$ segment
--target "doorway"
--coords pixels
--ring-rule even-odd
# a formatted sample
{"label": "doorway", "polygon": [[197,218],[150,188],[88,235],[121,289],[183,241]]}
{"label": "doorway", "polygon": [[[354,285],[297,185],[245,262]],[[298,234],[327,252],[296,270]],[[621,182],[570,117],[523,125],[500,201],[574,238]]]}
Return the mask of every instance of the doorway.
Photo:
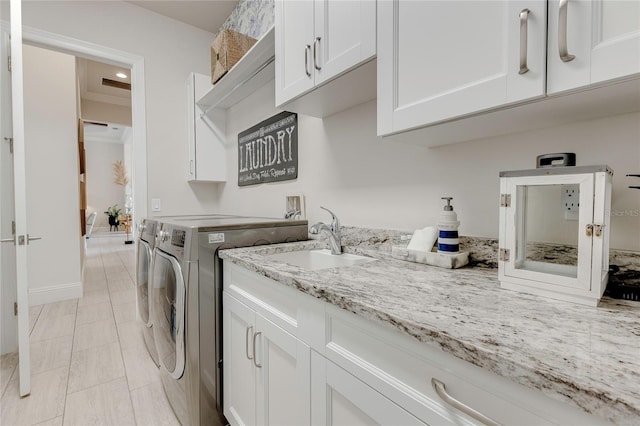
{"label": "doorway", "polygon": [[[132,129],[131,133],[132,145],[132,157],[131,172],[133,184],[131,190],[133,209],[133,233],[138,218],[146,217],[147,211],[147,183],[145,101],[144,66],[144,59],[139,56],[67,37],[34,29],[23,28],[23,43],[69,54],[77,57],[90,59],[126,68],[131,70],[131,105]],[[17,347],[18,336],[15,335],[16,323],[16,317],[6,318],[4,314],[9,309],[3,309],[2,334],[2,353],[14,352]],[[15,263],[11,269],[11,262],[5,262],[5,255],[3,250],[2,284],[3,304],[11,302],[5,295],[10,294],[15,294],[15,290],[4,288],[15,286]],[[10,214],[12,201],[7,199],[12,195],[3,191],[2,210],[0,218],[4,227],[5,223],[11,223],[12,219]],[[51,301],[52,293],[29,294],[29,304],[54,301],[66,290],[61,287]],[[9,26],[2,26],[1,33],[4,50],[9,39]],[[2,171],[4,176],[6,161],[7,156],[3,155]],[[69,294],[63,295],[58,300],[68,298]],[[38,265],[30,265],[29,269],[38,267]]]}
{"label": "doorway", "polygon": [[83,58],[76,58],[79,87],[80,116],[82,120],[80,150],[84,159],[81,163],[81,198],[84,202],[81,206],[84,210],[80,218],[87,218],[85,239],[110,237],[131,242],[131,220],[133,213],[133,199],[132,190],[134,183],[134,177],[131,173],[133,156],[132,120],[131,113],[131,70],[125,68]]}

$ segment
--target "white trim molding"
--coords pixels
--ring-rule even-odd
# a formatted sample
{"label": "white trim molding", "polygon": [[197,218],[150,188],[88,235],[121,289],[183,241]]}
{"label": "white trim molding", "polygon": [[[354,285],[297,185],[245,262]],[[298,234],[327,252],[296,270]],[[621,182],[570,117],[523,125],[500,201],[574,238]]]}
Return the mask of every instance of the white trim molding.
{"label": "white trim molding", "polygon": [[83,297],[83,287],[81,282],[77,282],[75,283],[69,283],[36,288],[34,289],[29,289],[29,305],[32,306],[79,298]]}

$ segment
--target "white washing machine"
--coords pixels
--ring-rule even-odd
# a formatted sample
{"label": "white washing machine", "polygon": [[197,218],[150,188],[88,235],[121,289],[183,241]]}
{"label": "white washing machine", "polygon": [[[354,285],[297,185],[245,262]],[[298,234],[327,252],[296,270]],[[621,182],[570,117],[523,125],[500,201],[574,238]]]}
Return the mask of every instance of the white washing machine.
{"label": "white washing machine", "polygon": [[180,219],[162,219],[158,232],[153,258],[152,287],[152,304],[153,330],[158,352],[163,387],[174,413],[183,426],[220,425],[227,424],[222,412],[223,403],[222,386],[222,262],[218,255],[220,249],[307,240],[308,236],[307,221],[263,218],[227,217],[222,218],[198,220]]}

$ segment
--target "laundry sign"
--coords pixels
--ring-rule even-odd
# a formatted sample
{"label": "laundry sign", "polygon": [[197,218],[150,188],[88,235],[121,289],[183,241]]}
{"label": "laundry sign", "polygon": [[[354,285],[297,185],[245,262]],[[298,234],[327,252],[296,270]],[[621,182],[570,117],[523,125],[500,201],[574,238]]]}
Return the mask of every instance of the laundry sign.
{"label": "laundry sign", "polygon": [[269,182],[292,180],[297,178],[298,170],[298,142],[297,113],[282,112],[238,134],[238,186],[245,186]]}

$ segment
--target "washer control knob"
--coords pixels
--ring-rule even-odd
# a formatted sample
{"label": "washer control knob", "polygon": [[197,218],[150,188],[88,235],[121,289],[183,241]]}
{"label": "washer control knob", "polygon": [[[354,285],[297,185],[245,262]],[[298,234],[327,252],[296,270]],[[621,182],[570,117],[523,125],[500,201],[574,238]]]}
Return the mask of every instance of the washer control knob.
{"label": "washer control knob", "polygon": [[158,238],[161,243],[162,243],[168,240],[169,236],[169,234],[167,231],[161,230],[160,232],[159,230]]}

